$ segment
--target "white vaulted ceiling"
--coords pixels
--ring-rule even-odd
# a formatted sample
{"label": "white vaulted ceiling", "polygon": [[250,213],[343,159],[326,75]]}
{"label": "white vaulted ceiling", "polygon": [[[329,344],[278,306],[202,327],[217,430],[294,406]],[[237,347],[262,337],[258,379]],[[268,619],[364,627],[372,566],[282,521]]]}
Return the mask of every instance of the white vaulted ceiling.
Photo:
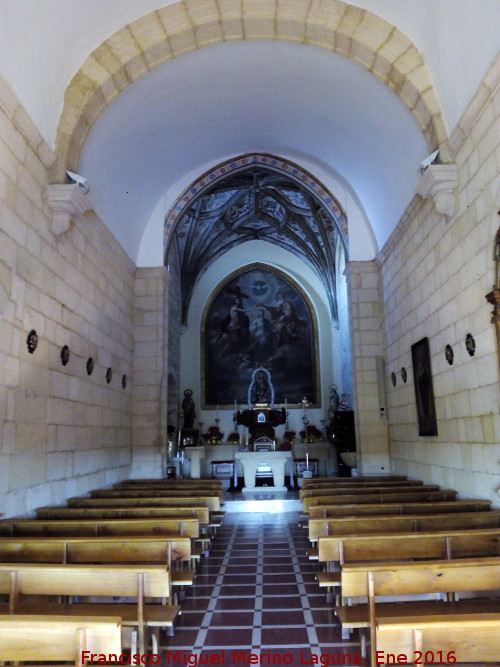
{"label": "white vaulted ceiling", "polygon": [[[211,166],[245,152],[268,152],[297,162],[327,186],[347,209],[353,201],[358,209],[352,216],[365,221],[353,229],[357,237],[351,240],[351,259],[369,259],[384,244],[414,193],[419,174],[417,167],[430,149],[414,117],[396,94],[361,66],[342,56],[309,45],[279,42],[239,41],[218,44],[179,56],[159,66],[124,89],[97,118],[84,145],[78,169],[89,180],[91,204],[129,254],[138,264],[159,264],[162,256],[161,218],[182,190]],[[49,144],[53,146],[67,85],[89,54],[118,29],[136,19],[171,2],[156,0],[0,0],[0,73],[14,91]],[[498,0],[356,0],[352,3],[379,15],[409,37],[421,53],[441,105],[446,131],[451,132],[497,54],[500,4]]]}

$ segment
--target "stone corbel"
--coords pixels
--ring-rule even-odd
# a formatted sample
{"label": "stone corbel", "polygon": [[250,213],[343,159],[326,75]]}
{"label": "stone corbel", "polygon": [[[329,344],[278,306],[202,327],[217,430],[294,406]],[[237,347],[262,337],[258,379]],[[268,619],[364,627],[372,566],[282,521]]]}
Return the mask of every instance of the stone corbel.
{"label": "stone corbel", "polygon": [[428,167],[424,172],[415,192],[420,195],[425,199],[433,199],[437,212],[450,217],[456,212],[456,203],[454,191],[458,182],[458,174],[456,164],[435,164]]}
{"label": "stone corbel", "polygon": [[75,215],[81,215],[92,208],[90,200],[83,194],[82,190],[78,184],[52,184],[47,186],[48,200],[53,212],[52,223],[51,227],[54,234],[58,236],[65,232],[69,229],[71,218]]}

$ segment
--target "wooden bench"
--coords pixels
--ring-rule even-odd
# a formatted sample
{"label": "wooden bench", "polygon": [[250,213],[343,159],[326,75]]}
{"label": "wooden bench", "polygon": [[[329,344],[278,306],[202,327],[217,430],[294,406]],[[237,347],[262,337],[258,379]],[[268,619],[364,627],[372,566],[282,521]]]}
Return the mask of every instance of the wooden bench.
{"label": "wooden bench", "polygon": [[469,529],[453,531],[391,534],[391,533],[372,535],[367,539],[366,535],[346,536],[330,536],[320,537],[318,541],[319,562],[344,564],[359,561],[376,561],[393,560],[395,554],[401,559],[451,559],[468,557],[500,555],[500,528],[492,529]]}
{"label": "wooden bench", "polygon": [[[442,560],[421,562],[407,562],[369,563],[343,566],[341,576],[343,606],[335,609],[344,633],[355,628],[370,627],[372,664],[376,664],[374,660],[376,648],[380,648],[375,638],[375,626],[381,627],[386,621],[393,625],[414,622],[417,617],[423,618],[431,616],[449,621],[480,612],[500,615],[500,598],[483,596],[500,592],[500,558],[472,558],[470,559]],[[485,599],[439,600],[411,600],[414,595],[448,595],[473,590],[475,598],[481,597]],[[346,602],[357,598],[368,598],[368,603],[346,606]],[[386,598],[403,595],[408,601],[378,601],[382,597]],[[477,655],[466,659],[481,660]]]}
{"label": "wooden bench", "polygon": [[443,618],[439,615],[421,615],[405,618],[404,623],[398,618],[388,618],[377,624],[375,636],[375,665],[394,664],[399,655],[403,661],[408,656],[409,664],[422,665],[424,661],[433,663],[454,665],[456,662],[467,667],[473,667],[479,663],[493,663],[499,666],[500,650],[500,613],[485,613],[477,612],[469,615],[461,614],[457,617]]}
{"label": "wooden bench", "polygon": [[[0,563],[0,593],[8,595],[8,603],[0,603],[0,614],[26,614],[40,616],[109,616],[122,618],[122,626],[137,631],[139,650],[142,655],[146,648],[146,629],[150,627],[156,634],[161,626],[171,630],[180,609],[178,605],[145,603],[145,597],[164,602],[171,600],[171,582],[168,570],[162,565],[68,565]],[[99,602],[58,603],[49,600],[53,596],[83,596],[87,598],[131,597],[135,599],[135,603]],[[37,596],[30,600],[28,596]]]}
{"label": "wooden bench", "polygon": [[132,536],[165,535],[186,536],[192,538],[199,538],[199,523],[197,519],[149,519],[137,520],[131,519],[99,520],[87,519],[83,518],[69,520],[59,519],[8,519],[0,521],[0,536],[85,536]]}
{"label": "wooden bench", "polygon": [[124,504],[113,507],[90,506],[69,507],[55,506],[49,506],[38,508],[35,511],[37,518],[44,519],[66,519],[77,518],[110,519],[125,518],[123,519],[142,518],[163,518],[186,519],[196,518],[201,526],[208,526],[210,519],[208,507],[186,508],[156,507],[141,506],[137,507],[132,504],[128,505]]}
{"label": "wooden bench", "polygon": [[407,476],[403,475],[382,475],[378,476],[368,476],[346,477],[319,477],[314,479],[304,480],[308,484],[304,484],[304,489],[310,484],[322,483],[323,482],[335,484],[358,484],[362,485],[366,483],[374,483],[378,484],[386,482],[403,482],[408,481]]}
{"label": "wooden bench", "polygon": [[149,485],[144,485],[137,484],[133,485],[125,485],[114,487],[111,489],[103,489],[103,491],[114,491],[128,495],[139,491],[147,493],[150,492],[159,492],[167,495],[191,498],[195,498],[199,496],[214,496],[219,498],[221,503],[223,500],[223,492],[222,488],[214,487],[197,487],[193,486],[185,487],[171,487],[167,484]]}
{"label": "wooden bench", "polygon": [[182,592],[185,586],[193,586],[195,574],[192,563],[199,559],[199,553],[193,553],[190,537],[172,536],[174,537],[99,538],[59,537],[24,537],[10,538],[0,537],[0,562],[19,562],[65,564],[71,563],[76,564],[86,563],[99,564],[119,563],[126,564],[136,563],[151,564],[164,564],[170,573],[172,584],[175,588],[177,598],[178,588]]}
{"label": "wooden bench", "polygon": [[[130,488],[126,489],[98,489],[89,491],[91,498],[147,498],[147,505],[153,505],[150,501],[154,499],[158,500],[158,504],[178,506],[188,506],[193,504],[198,505],[206,505],[211,512],[220,512],[221,508],[221,501],[219,495],[207,494],[183,494],[180,492],[169,492],[161,490],[154,490],[143,488]],[[72,498],[68,500],[68,504],[77,499]]]}
{"label": "wooden bench", "polygon": [[189,487],[202,485],[223,488],[219,480],[208,478],[185,478],[181,479],[159,478],[133,478],[119,481],[113,484],[113,487],[124,486],[138,486],[159,485],[168,486],[175,485]]}
{"label": "wooden bench", "polygon": [[374,495],[383,494],[387,492],[392,493],[411,493],[429,491],[437,491],[440,487],[437,485],[426,485],[416,486],[397,485],[398,486],[348,487],[324,487],[301,489],[299,493],[299,499],[303,501],[306,498],[329,495],[333,497],[342,496],[353,494],[363,495],[367,494]]}
{"label": "wooden bench", "polygon": [[425,491],[415,491],[409,490],[406,492],[397,492],[389,491],[378,494],[363,494],[355,493],[344,495],[328,495],[313,497],[306,497],[302,500],[305,513],[309,511],[310,507],[321,505],[369,504],[380,503],[423,502],[431,502],[455,500],[457,492],[453,490]]}
{"label": "wooden bench", "polygon": [[473,500],[463,500],[432,502],[406,503],[351,504],[343,505],[326,505],[310,506],[308,515],[308,519],[341,517],[394,515],[452,513],[460,512],[466,513],[488,511],[492,502],[487,500],[471,499]]}
{"label": "wooden bench", "polygon": [[500,528],[500,510],[492,510],[485,512],[472,512],[464,514],[419,514],[402,516],[350,517],[339,517],[323,519],[310,519],[308,524],[309,530],[309,540],[314,543],[320,536],[388,533],[413,532],[427,532],[481,528]]}
{"label": "wooden bench", "polygon": [[0,615],[0,665],[7,661],[13,662],[24,661],[73,661],[74,667],[81,667],[89,661],[82,661],[83,652],[90,649],[91,653],[108,655],[112,654],[121,655],[121,618],[76,616],[68,618],[56,616],[41,617],[30,615]]}

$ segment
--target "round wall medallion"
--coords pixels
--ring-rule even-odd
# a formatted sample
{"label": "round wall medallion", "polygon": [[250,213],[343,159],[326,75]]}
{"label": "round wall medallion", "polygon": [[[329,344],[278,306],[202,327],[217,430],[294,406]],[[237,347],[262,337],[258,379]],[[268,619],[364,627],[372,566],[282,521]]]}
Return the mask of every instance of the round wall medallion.
{"label": "round wall medallion", "polygon": [[70,357],[70,354],[69,347],[66,345],[62,347],[60,355],[62,366],[66,366],[68,362]]}
{"label": "round wall medallion", "polygon": [[106,373],[106,382],[109,384],[111,382],[112,376],[112,371],[111,367],[108,367]]}
{"label": "round wall medallion", "polygon": [[391,375],[391,381],[393,386],[395,387],[396,385],[397,380],[396,376],[394,372],[392,372]]}
{"label": "round wall medallion", "polygon": [[90,376],[92,374],[94,367],[94,361],[92,357],[89,357],[86,363],[86,368],[87,374]]}
{"label": "round wall medallion", "polygon": [[125,373],[122,377],[122,382],[121,380],[122,388],[125,389],[127,385],[127,376]]}
{"label": "round wall medallion", "polygon": [[402,366],[401,371],[401,376],[404,383],[408,382],[407,381],[407,372],[404,366],[403,368]]}
{"label": "round wall medallion", "polygon": [[451,345],[447,344],[445,348],[445,357],[449,365],[452,365],[454,361],[454,353],[452,348]]}
{"label": "round wall medallion", "polygon": [[27,338],[26,342],[29,353],[31,354],[36,350],[38,343],[38,338],[37,333],[35,330],[31,330],[28,335]]}
{"label": "round wall medallion", "polygon": [[470,356],[474,356],[476,347],[475,341],[471,333],[468,333],[466,337],[466,341],[465,342],[466,348]]}

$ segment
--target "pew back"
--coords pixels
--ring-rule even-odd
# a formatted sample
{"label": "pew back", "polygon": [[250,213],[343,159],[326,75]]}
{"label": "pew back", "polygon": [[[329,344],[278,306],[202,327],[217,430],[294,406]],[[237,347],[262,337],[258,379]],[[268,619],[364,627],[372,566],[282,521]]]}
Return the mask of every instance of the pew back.
{"label": "pew back", "polygon": [[319,486],[300,490],[299,495],[300,500],[313,497],[328,495],[336,497],[352,494],[356,494],[363,495],[367,494],[376,495],[382,494],[387,492],[392,493],[409,493],[440,490],[438,485],[425,485],[415,486],[404,483],[403,485],[385,486],[386,485],[370,486],[349,486],[345,487]]}
{"label": "pew back", "polygon": [[425,559],[440,559],[487,555],[496,556],[500,555],[500,529],[473,529],[457,531],[448,531],[441,533],[418,533],[384,534],[370,535],[370,540],[363,536],[332,536],[320,537],[318,541],[318,553],[320,562],[330,562],[351,563],[357,561],[374,561],[393,560],[395,554],[401,559],[421,558]]}
{"label": "pew back", "polygon": [[89,507],[73,507],[49,506],[36,509],[37,518],[44,519],[68,519],[77,518],[100,519],[115,519],[152,518],[197,519],[200,524],[209,524],[209,511],[208,507],[189,508],[151,507],[144,506],[136,507],[132,506],[101,507],[97,506]]}
{"label": "pew back", "polygon": [[81,665],[82,651],[90,648],[92,653],[113,654],[121,655],[121,619],[117,617],[85,617],[63,618],[55,616],[40,617],[32,615],[0,615],[0,660],[5,661],[75,661],[75,665]]}
{"label": "pew back", "polygon": [[304,511],[308,512],[310,507],[320,505],[370,504],[379,503],[422,502],[431,502],[455,500],[457,494],[456,490],[420,491],[409,490],[406,492],[397,492],[389,491],[378,494],[366,494],[352,493],[345,495],[323,495],[303,498],[303,503]]}
{"label": "pew back", "polygon": [[353,504],[341,505],[318,505],[309,507],[309,519],[341,517],[396,515],[458,513],[481,512],[489,510],[492,501],[474,499],[472,500],[461,500],[436,502],[404,503]]}
{"label": "pew back", "polygon": [[[90,496],[94,498],[147,498],[150,506],[150,499],[155,498],[165,500],[162,504],[169,505],[170,503],[177,506],[192,505],[206,505],[210,511],[219,511],[221,506],[221,500],[218,494],[197,494],[182,492],[169,492],[162,490],[142,488],[129,488],[125,489],[98,489],[90,491]],[[70,504],[73,499],[67,502]]]}
{"label": "pew back", "polygon": [[199,538],[199,523],[197,519],[185,519],[181,520],[165,519],[144,519],[139,521],[132,519],[99,520],[85,519],[61,520],[55,519],[51,520],[31,519],[9,519],[0,521],[0,536],[10,537],[15,536],[90,536],[94,537],[107,536],[168,536],[185,536],[193,538]]}
{"label": "pew back", "polygon": [[119,538],[98,538],[58,537],[24,537],[12,538],[0,537],[0,562],[5,563],[11,562],[48,563],[62,564],[71,563],[162,563],[168,567],[175,563],[191,562],[191,538],[182,536],[167,538],[157,537],[140,537],[127,539]]}
{"label": "pew back", "polygon": [[391,516],[363,517],[349,518],[342,517],[323,519],[309,519],[309,540],[316,541],[320,536],[333,535],[344,535],[411,532],[426,532],[482,528],[500,528],[500,510],[485,512],[477,512],[466,514],[450,514]]}

